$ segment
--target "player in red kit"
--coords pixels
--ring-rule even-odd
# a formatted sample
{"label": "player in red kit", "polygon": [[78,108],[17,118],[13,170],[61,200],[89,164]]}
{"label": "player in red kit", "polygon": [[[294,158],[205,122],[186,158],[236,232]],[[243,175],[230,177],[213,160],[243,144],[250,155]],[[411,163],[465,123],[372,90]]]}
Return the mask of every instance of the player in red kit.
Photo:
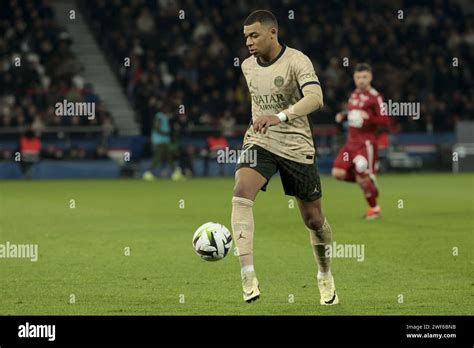
{"label": "player in red kit", "polygon": [[370,65],[362,63],[355,66],[354,79],[356,87],[348,102],[347,112],[341,112],[336,115],[336,122],[340,123],[347,118],[349,127],[348,138],[345,145],[339,151],[332,168],[332,174],[336,179],[351,182],[357,182],[363,192],[369,206],[364,218],[370,220],[380,217],[382,208],[376,203],[379,194],[375,178],[378,165],[378,153],[377,142],[378,130],[389,126],[389,117],[384,113],[382,105],[383,101],[382,96],[371,86],[372,74]]}

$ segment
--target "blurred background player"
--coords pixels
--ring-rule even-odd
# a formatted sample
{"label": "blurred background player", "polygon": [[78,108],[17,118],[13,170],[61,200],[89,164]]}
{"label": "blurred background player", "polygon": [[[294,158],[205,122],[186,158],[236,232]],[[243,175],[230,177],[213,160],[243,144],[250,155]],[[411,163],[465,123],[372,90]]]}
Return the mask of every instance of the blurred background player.
{"label": "blurred background player", "polygon": [[170,119],[172,115],[166,109],[163,111],[156,112],[153,128],[151,134],[151,140],[153,151],[153,158],[149,168],[143,175],[144,180],[150,181],[155,179],[153,172],[158,165],[163,164],[166,166],[162,173],[165,177],[170,169],[171,173],[174,169],[174,153],[172,143],[172,132]]}
{"label": "blurred background player", "polygon": [[337,113],[336,122],[340,123],[347,118],[349,128],[347,141],[337,154],[332,170],[332,174],[336,179],[351,182],[357,182],[360,187],[369,206],[364,218],[370,220],[380,217],[381,209],[377,202],[379,191],[376,183],[375,174],[378,168],[378,148],[377,143],[378,131],[382,128],[389,128],[389,118],[383,110],[383,99],[379,92],[371,86],[372,72],[371,66],[363,62],[355,66],[354,77],[356,88],[352,93],[348,102],[347,111]]}
{"label": "blurred background player", "polygon": [[[300,51],[286,46],[278,41],[278,24],[274,15],[269,11],[259,10],[250,14],[244,22],[244,35],[246,39],[246,45],[251,55],[241,65],[252,99],[252,124],[245,133],[242,152],[236,168],[235,183],[232,201],[232,228],[241,266],[241,274],[244,300],[250,302],[260,297],[260,290],[254,267],[253,254],[254,221],[253,206],[256,196],[260,190],[265,191],[269,181],[275,173],[279,171],[285,195],[295,196],[305,225],[309,233],[314,255],[319,267],[317,277],[320,294],[320,305],[333,305],[339,302],[330,268],[331,256],[326,254],[326,246],[331,244],[332,233],[331,228],[322,211],[321,204],[322,193],[319,174],[316,162],[316,153],[311,122],[309,114],[323,107],[322,90],[311,60]],[[251,150],[256,154],[256,165],[245,159]]]}
{"label": "blurred background player", "polygon": [[183,139],[189,137],[189,128],[188,130],[189,122],[188,118],[185,113],[181,113],[172,121],[172,142],[174,145],[175,150],[174,150],[177,154],[179,164],[176,168],[172,175],[172,180],[181,180],[192,177],[194,173],[193,159],[195,150],[193,145],[183,143]]}

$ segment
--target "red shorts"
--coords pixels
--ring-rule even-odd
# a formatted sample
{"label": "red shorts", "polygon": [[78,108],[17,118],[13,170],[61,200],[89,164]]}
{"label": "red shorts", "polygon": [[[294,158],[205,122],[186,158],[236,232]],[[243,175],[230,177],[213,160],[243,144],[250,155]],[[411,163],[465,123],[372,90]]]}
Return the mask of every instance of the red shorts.
{"label": "red shorts", "polygon": [[377,172],[378,168],[378,153],[377,144],[374,143],[367,140],[363,143],[355,144],[345,144],[340,150],[337,155],[332,168],[338,168],[343,169],[347,172],[352,171],[357,174],[373,174]]}

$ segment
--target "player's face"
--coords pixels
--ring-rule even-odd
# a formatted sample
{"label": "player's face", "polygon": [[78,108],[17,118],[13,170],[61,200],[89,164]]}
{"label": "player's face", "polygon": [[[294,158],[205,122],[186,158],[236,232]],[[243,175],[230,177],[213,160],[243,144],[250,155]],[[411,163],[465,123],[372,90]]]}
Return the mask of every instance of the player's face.
{"label": "player's face", "polygon": [[244,35],[246,39],[246,45],[248,48],[250,53],[256,57],[264,56],[270,52],[272,41],[276,32],[275,28],[272,28],[259,22],[257,22],[250,25],[244,27]]}
{"label": "player's face", "polygon": [[354,73],[354,82],[357,88],[362,90],[366,89],[370,86],[372,79],[372,73],[368,71],[360,71]]}

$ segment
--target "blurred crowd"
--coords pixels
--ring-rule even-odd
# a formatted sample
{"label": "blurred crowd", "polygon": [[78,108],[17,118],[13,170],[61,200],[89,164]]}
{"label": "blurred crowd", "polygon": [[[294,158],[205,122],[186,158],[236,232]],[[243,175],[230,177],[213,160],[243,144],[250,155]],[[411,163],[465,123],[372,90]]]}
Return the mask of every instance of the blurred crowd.
{"label": "blurred crowd", "polygon": [[[76,125],[101,126],[104,134],[111,134],[115,128],[111,116],[94,91],[93,86],[85,82],[81,74],[84,69],[70,49],[72,43],[67,31],[58,24],[50,0],[1,0],[0,5],[0,127],[20,127],[31,130],[39,137],[46,127]],[[57,116],[55,112],[55,103],[65,100],[72,102],[95,102],[95,118],[74,116],[64,117]]]}
{"label": "blurred crowd", "polygon": [[[421,103],[421,117],[418,121],[407,117],[396,118],[395,123],[399,131],[439,132],[452,131],[457,120],[473,118],[474,100],[472,63],[474,56],[474,25],[472,4],[468,0],[452,1],[418,1],[382,0],[374,3],[362,1],[290,1],[272,2],[247,0],[241,1],[100,0],[81,2],[96,35],[120,77],[128,96],[139,112],[144,133],[149,133],[153,116],[159,108],[158,101],[166,101],[176,112],[184,106],[188,123],[195,125],[220,125],[225,132],[231,133],[236,124],[248,124],[250,117],[250,102],[247,89],[238,64],[248,56],[243,35],[243,21],[250,12],[259,8],[272,10],[279,20],[281,41],[306,53],[312,60],[323,87],[325,102],[324,110],[313,115],[314,124],[334,124],[334,116],[344,105],[353,88],[352,68],[357,62],[369,62],[374,68],[374,85],[388,100]],[[124,57],[130,58],[130,67],[124,66]]]}
{"label": "blurred crowd", "polygon": [[[452,131],[457,120],[474,118],[474,98],[472,62],[474,57],[474,10],[470,1],[417,1],[381,0],[374,4],[361,1],[284,1],[278,2],[256,1],[124,0],[80,1],[91,27],[139,115],[144,134],[149,134],[155,114],[163,108],[163,101],[180,122],[190,128],[195,125],[219,126],[226,136],[233,135],[236,125],[247,125],[250,119],[250,102],[247,88],[239,66],[248,55],[242,31],[242,23],[250,12],[258,8],[265,8],[274,12],[279,20],[281,41],[304,52],[312,59],[324,91],[325,107],[321,112],[313,114],[315,124],[334,124],[334,116],[344,105],[353,88],[352,67],[361,60],[370,63],[374,70],[374,85],[388,101],[420,102],[422,117],[418,120],[400,116],[394,120],[399,130],[430,132]],[[114,131],[113,119],[94,90],[81,76],[83,68],[71,51],[71,40],[67,32],[58,24],[50,0],[7,0],[0,3],[0,127],[24,126],[39,134],[47,126],[86,125],[101,125],[107,135]],[[53,106],[64,99],[74,102],[96,102],[96,117],[57,117]],[[130,58],[130,66],[124,64],[125,58]]]}

